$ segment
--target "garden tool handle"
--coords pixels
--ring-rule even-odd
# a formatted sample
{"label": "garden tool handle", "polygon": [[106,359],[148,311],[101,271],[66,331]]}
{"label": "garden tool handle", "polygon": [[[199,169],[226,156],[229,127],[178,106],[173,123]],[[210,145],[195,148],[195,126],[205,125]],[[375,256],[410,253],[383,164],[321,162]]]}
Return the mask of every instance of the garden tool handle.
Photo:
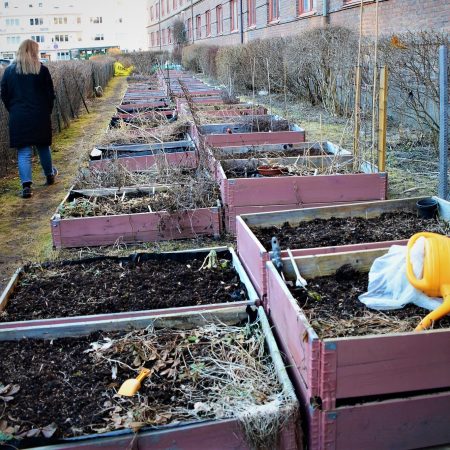
{"label": "garden tool handle", "polygon": [[450,286],[447,286],[447,294],[443,296],[443,303],[437,308],[426,316],[422,320],[419,324],[415,329],[415,331],[422,331],[427,329],[431,327],[433,323],[448,314],[450,314]]}
{"label": "garden tool handle", "polygon": [[151,371],[151,370],[146,368],[142,368],[139,374],[136,378],[139,382],[142,382],[146,377],[150,375]]}
{"label": "garden tool handle", "polygon": [[410,238],[407,244],[406,266],[407,276],[410,283],[417,289],[424,291],[426,291],[428,285],[425,279],[417,279],[414,273],[412,265],[410,258],[410,252],[417,240],[421,237],[425,238],[434,236],[434,233],[425,232],[417,233]]}

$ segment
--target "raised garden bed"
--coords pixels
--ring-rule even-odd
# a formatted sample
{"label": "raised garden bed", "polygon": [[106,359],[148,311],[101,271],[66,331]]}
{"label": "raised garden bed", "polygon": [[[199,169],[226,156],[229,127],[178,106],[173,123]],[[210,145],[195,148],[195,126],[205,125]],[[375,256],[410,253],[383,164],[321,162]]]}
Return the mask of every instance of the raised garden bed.
{"label": "raised garden bed", "polygon": [[[236,220],[237,248],[241,259],[259,294],[265,297],[267,292],[265,264],[270,258],[271,248],[268,241],[273,235],[279,238],[283,257],[288,257],[286,249],[290,248],[294,256],[300,256],[377,248],[387,248],[394,244],[404,245],[415,232],[428,230],[442,232],[443,224],[436,221],[426,221],[417,217],[416,202],[422,198],[412,198],[324,207],[243,215]],[[441,199],[437,199],[439,203],[439,218],[446,220],[450,220],[450,203]]]}
{"label": "raised garden bed", "polygon": [[134,113],[139,112],[145,112],[155,110],[166,109],[169,105],[169,101],[159,101],[157,102],[138,103],[122,104],[117,107],[118,112]]}
{"label": "raised garden bed", "polygon": [[133,124],[141,126],[156,127],[162,124],[167,123],[168,120],[174,117],[174,109],[166,109],[164,110],[160,110],[148,112],[130,113],[119,113],[114,115],[111,120],[110,125],[112,127],[119,127],[123,123]]}
{"label": "raised garden bed", "polygon": [[[30,448],[44,446],[48,448],[133,448],[166,449],[170,447],[204,449],[219,448],[250,449],[269,443],[271,448],[295,450],[298,446],[298,402],[284,368],[267,320],[261,308],[258,312],[259,321],[251,325],[245,324],[247,317],[242,307],[212,313],[171,315],[161,318],[134,319],[125,324],[117,322],[111,327],[114,331],[104,332],[102,323],[80,324],[57,328],[37,327],[32,331],[33,339],[25,339],[14,330],[0,332],[0,346],[3,356],[0,362],[2,381],[10,393],[2,426],[3,434],[15,448]],[[138,395],[128,398],[115,394],[123,381],[135,377],[142,366],[151,370],[151,376],[144,381]]]}
{"label": "raised garden bed", "polygon": [[90,167],[101,170],[108,166],[112,160],[116,160],[121,165],[132,171],[148,169],[159,163],[161,158],[163,158],[168,167],[195,168],[198,164],[198,159],[193,142],[188,135],[186,140],[148,144],[139,144],[99,146],[94,147],[90,155]]}
{"label": "raised garden bed", "polygon": [[[354,307],[354,297],[362,288],[366,275],[353,276],[354,272],[350,268],[367,273],[375,258],[385,253],[385,249],[297,257],[295,261],[303,277],[307,279],[310,299],[305,302],[304,294],[295,293],[301,304],[294,297],[271,262],[267,262],[268,288],[268,306],[280,345],[287,358],[293,380],[304,402],[309,405],[307,421],[309,448],[317,450],[325,448],[344,450],[351,448],[378,449],[394,448],[399,449],[420,448],[447,443],[450,436],[448,421],[450,417],[450,354],[446,351],[450,338],[450,327],[418,333],[413,331],[421,313],[412,307],[402,312],[382,314]],[[296,280],[290,259],[283,258],[284,274],[287,280]],[[325,336],[345,335],[350,337],[320,337],[319,333]],[[408,314],[414,314],[414,319],[403,320]],[[448,318],[441,325],[449,326]],[[313,302],[324,303],[317,306]]]}
{"label": "raised garden bed", "polygon": [[[387,193],[387,173],[378,173],[367,164],[361,166],[362,173],[352,173],[351,162],[351,156],[347,154],[320,156],[302,156],[265,160],[232,160],[216,161],[215,168],[212,169],[220,188],[226,216],[226,229],[232,233],[236,233],[236,217],[243,214],[296,209],[338,203],[344,203],[373,200],[385,200]],[[288,172],[277,176],[266,176],[244,177],[252,171],[256,171],[258,167],[265,164],[287,167]]]}
{"label": "raised garden bed", "polygon": [[192,238],[199,236],[219,236],[221,231],[220,208],[216,206],[217,200],[214,184],[205,179],[204,183],[199,183],[197,179],[193,179],[184,185],[173,184],[169,187],[138,187],[130,189],[112,189],[70,190],[51,219],[51,228],[54,247],[59,248],[110,245],[120,242],[126,243],[149,242],[164,240]]}
{"label": "raised garden bed", "polygon": [[232,122],[201,125],[198,130],[194,127],[193,134],[197,139],[199,134],[203,135],[205,145],[214,148],[220,148],[234,146],[273,144],[291,144],[305,142],[305,132],[298,125],[289,123],[287,120],[282,119],[277,116],[263,115],[259,116],[240,117],[240,123]]}
{"label": "raised garden bed", "polygon": [[[225,247],[219,247],[212,249],[196,249],[180,252],[131,254],[127,257],[101,257],[25,266],[16,272],[0,298],[0,329],[27,329],[40,325],[55,325],[71,323],[104,322],[106,327],[111,321],[123,321],[135,317],[226,308],[233,304],[244,306],[255,303],[257,295],[234,251]],[[211,261],[211,268],[200,269],[205,261],[205,267]]]}

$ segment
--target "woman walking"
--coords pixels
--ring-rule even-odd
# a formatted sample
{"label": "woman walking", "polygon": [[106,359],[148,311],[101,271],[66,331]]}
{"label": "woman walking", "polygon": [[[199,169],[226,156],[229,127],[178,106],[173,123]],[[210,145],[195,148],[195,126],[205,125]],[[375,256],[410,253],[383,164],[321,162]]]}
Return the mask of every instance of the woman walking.
{"label": "woman walking", "polygon": [[51,117],[55,96],[52,79],[48,69],[39,62],[39,46],[34,40],[24,40],[19,47],[15,61],[5,69],[1,82],[1,97],[9,113],[9,123],[10,147],[17,148],[18,170],[22,185],[22,198],[28,198],[32,196],[32,146],[36,147],[44,173],[47,179],[47,185],[54,184],[57,171],[53,166],[50,147],[52,139]]}

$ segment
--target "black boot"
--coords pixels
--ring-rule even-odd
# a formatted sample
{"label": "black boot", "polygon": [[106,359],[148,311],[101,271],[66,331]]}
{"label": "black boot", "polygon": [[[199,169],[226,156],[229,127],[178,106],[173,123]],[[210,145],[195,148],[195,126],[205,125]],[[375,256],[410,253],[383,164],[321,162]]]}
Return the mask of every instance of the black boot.
{"label": "black boot", "polygon": [[28,198],[32,197],[32,191],[31,187],[32,183],[30,182],[26,182],[22,184],[22,198]]}

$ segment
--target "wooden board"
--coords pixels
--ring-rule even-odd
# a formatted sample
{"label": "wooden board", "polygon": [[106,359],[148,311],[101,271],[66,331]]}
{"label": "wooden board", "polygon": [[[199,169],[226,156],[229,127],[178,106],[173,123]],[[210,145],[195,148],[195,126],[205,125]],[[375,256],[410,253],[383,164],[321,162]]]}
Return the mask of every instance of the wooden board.
{"label": "wooden board", "polygon": [[193,238],[201,235],[220,236],[221,230],[220,208],[202,208],[171,213],[167,211],[79,218],[58,219],[56,215],[51,219],[51,228],[54,248],[65,248],[91,246],[112,245],[118,242],[130,243],[141,242],[153,242],[163,240]]}

